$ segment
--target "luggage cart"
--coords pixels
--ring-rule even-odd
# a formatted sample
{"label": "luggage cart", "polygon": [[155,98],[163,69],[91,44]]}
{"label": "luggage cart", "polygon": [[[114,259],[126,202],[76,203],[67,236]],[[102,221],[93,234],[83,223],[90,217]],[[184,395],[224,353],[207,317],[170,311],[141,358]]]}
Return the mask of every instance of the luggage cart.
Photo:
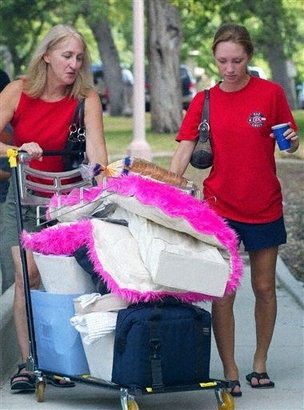
{"label": "luggage cart", "polygon": [[[26,361],[26,371],[35,377],[36,383],[36,398],[38,402],[43,402],[45,397],[46,381],[47,375],[59,379],[67,378],[72,381],[92,385],[106,389],[117,390],[120,394],[120,401],[122,410],[139,410],[139,406],[135,400],[136,396],[147,395],[162,393],[171,393],[183,391],[214,390],[217,403],[218,410],[235,410],[235,405],[233,396],[227,390],[229,387],[229,382],[221,380],[212,379],[193,385],[186,385],[170,387],[166,386],[160,391],[154,391],[150,386],[144,389],[134,388],[127,388],[114,383],[110,381],[98,379],[86,374],[82,375],[72,376],[68,374],[59,374],[42,369],[38,366],[39,361],[37,355],[33,315],[26,252],[20,244],[20,253],[24,285],[24,289],[29,340],[29,355]],[[30,160],[28,154],[24,152],[9,149],[7,153],[12,171],[12,181],[15,195],[16,213],[16,217],[19,235],[23,230],[23,225],[21,207],[23,205],[33,205],[37,207],[37,224],[39,224],[42,214],[42,209],[45,209],[49,201],[50,194],[55,195],[59,195],[70,192],[74,188],[78,188],[85,189],[92,186],[92,180],[84,180],[78,170],[56,173],[49,173],[35,170],[29,167]],[[58,155],[58,151],[51,151],[43,155]],[[48,182],[48,184],[37,182],[37,178]]]}

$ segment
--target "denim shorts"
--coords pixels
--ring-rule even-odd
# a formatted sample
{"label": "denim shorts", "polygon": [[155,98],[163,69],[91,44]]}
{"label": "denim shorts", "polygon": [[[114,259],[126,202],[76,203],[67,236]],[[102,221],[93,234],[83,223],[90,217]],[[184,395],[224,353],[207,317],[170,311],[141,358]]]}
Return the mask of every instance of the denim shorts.
{"label": "denim shorts", "polygon": [[287,239],[287,235],[284,222],[284,217],[279,218],[279,219],[269,223],[258,224],[244,223],[228,219],[226,219],[227,222],[232,229],[234,229],[238,236],[239,242],[244,244],[245,251],[253,251],[278,246],[285,243]]}
{"label": "denim shorts", "polygon": [[[18,246],[20,245],[18,229],[18,225],[16,208],[16,204],[14,194],[13,184],[11,182],[9,189],[6,199],[4,210],[5,214],[5,221],[6,225],[5,240],[9,246]],[[41,231],[42,227],[37,226],[37,219],[36,215],[37,211],[37,206],[21,205],[22,221],[22,228],[28,232],[34,232]]]}

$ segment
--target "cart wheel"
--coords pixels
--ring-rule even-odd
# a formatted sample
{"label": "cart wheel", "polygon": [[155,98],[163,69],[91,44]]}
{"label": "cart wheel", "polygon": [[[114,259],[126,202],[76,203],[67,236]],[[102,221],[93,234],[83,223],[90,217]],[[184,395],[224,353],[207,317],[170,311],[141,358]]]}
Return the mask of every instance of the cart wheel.
{"label": "cart wheel", "polygon": [[139,410],[139,407],[136,401],[134,400],[129,399],[127,402],[127,406],[128,410]]}
{"label": "cart wheel", "polygon": [[38,381],[36,385],[36,394],[37,402],[43,402],[44,400],[45,391],[46,383],[43,381]]}
{"label": "cart wheel", "polygon": [[223,404],[222,405],[218,404],[218,410],[235,410],[235,404],[233,396],[228,392],[222,392],[221,396]]}

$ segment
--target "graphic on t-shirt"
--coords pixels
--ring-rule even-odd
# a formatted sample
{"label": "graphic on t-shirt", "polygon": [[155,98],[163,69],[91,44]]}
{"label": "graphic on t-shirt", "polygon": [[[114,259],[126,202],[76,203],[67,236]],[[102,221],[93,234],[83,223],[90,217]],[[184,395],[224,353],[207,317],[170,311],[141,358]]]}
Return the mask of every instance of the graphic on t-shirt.
{"label": "graphic on t-shirt", "polygon": [[254,127],[262,127],[266,120],[265,116],[260,112],[255,112],[251,114],[248,119],[249,124]]}

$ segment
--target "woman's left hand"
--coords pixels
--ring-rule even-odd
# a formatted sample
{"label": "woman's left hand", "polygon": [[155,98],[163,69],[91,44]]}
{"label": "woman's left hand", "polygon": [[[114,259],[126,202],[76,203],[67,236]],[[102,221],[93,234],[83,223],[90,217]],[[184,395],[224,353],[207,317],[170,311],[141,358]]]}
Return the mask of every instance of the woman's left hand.
{"label": "woman's left hand", "polygon": [[[289,128],[285,131],[284,136],[286,140],[290,140],[291,146],[292,147],[288,150],[287,151],[288,153],[292,153],[296,151],[298,149],[299,145],[299,138],[295,130],[293,130],[291,121],[288,124],[290,128]],[[272,133],[269,135],[273,138],[275,138],[275,135]]]}
{"label": "woman's left hand", "polygon": [[292,153],[296,151],[298,149],[299,145],[299,138],[295,130],[294,131],[292,127],[291,129],[292,123],[289,122],[288,124],[290,127],[284,134],[286,140],[290,140],[291,144],[291,148],[286,152],[291,153]]}

